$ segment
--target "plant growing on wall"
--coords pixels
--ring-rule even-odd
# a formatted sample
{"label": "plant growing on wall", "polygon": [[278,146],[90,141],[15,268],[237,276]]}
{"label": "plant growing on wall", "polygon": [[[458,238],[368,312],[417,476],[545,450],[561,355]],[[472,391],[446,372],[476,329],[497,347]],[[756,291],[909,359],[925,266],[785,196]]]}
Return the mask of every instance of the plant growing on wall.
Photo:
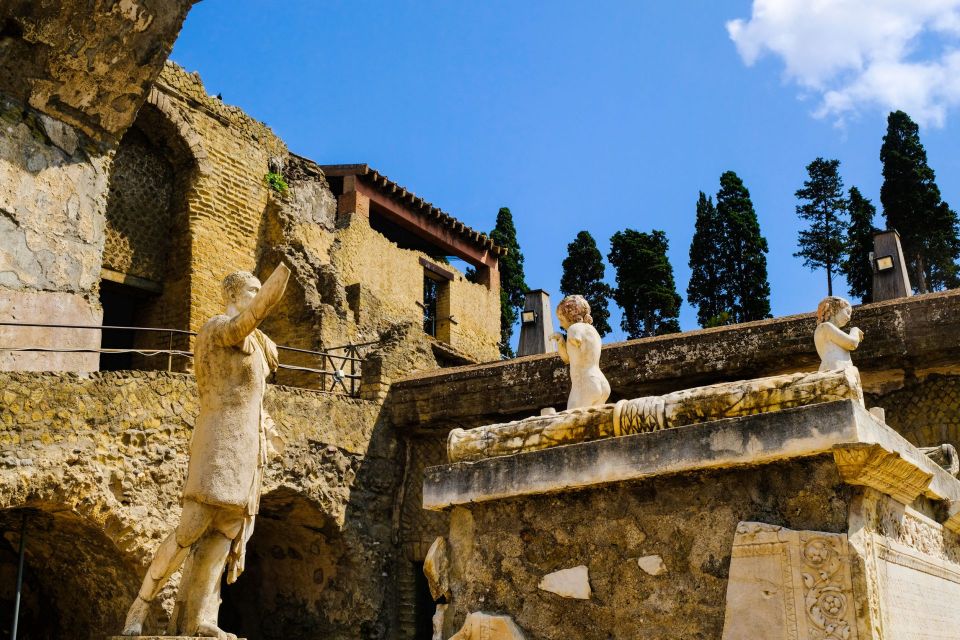
{"label": "plant growing on wall", "polygon": [[279,173],[270,171],[265,176],[265,182],[272,190],[282,195],[288,191],[289,187],[283,176]]}
{"label": "plant growing on wall", "polygon": [[593,325],[601,337],[612,331],[608,321],[610,314],[608,307],[609,299],[612,292],[611,287],[603,281],[605,270],[601,254],[592,235],[586,230],[579,232],[574,241],[568,244],[568,254],[562,263],[563,272],[560,283],[560,291],[564,295],[582,294],[590,305]]}

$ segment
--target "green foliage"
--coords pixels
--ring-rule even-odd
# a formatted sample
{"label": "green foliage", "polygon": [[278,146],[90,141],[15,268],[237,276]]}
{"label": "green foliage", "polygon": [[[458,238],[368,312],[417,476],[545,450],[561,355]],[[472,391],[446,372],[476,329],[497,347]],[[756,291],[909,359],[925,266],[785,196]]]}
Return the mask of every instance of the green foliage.
{"label": "green foliage", "polygon": [[729,317],[732,322],[743,322],[770,317],[770,289],[767,277],[766,256],[768,249],[767,241],[761,234],[758,220],[748,191],[736,172],[728,171],[720,176],[720,188],[716,197],[716,210],[724,230],[720,244],[716,248],[715,259],[723,262],[722,274],[730,306]]}
{"label": "green foliage", "polygon": [[899,231],[912,284],[921,293],[957,285],[957,267],[955,262],[960,251],[957,215],[941,198],[941,193],[935,182],[935,172],[928,166],[925,150],[919,139],[919,128],[903,110],[889,113],[887,130],[880,152],[884,181],[881,188],[880,197],[888,228]]}
{"label": "green foliage", "polygon": [[288,191],[289,187],[283,176],[281,174],[273,172],[268,172],[265,176],[265,182],[271,189],[280,194],[284,194]]}
{"label": "green foliage", "polygon": [[614,298],[623,311],[621,326],[630,338],[634,338],[680,332],[678,319],[681,299],[676,290],[672,267],[667,257],[668,241],[664,232],[657,229],[649,233],[628,229],[613,234],[608,260],[615,270],[617,286],[613,293]]}
{"label": "green foliage", "polygon": [[509,250],[499,261],[501,312],[501,338],[500,347],[501,355],[505,357],[514,357],[510,342],[517,319],[524,303],[524,294],[527,290],[523,266],[524,259],[517,238],[510,208],[504,207],[499,209],[495,227],[490,235],[494,243]]}
{"label": "green foliage", "polygon": [[839,160],[834,159],[828,160],[818,157],[806,167],[809,177],[795,194],[801,202],[796,207],[796,214],[808,223],[808,228],[800,230],[798,237],[799,250],[793,256],[804,258],[804,265],[812,270],[825,268],[827,279],[827,295],[833,296],[832,280],[834,272],[838,270],[845,253],[848,222],[846,217],[847,203],[844,193],[842,179],[838,172]]}
{"label": "green foliage", "polygon": [[873,223],[876,213],[876,209],[869,199],[864,198],[856,186],[849,189],[848,210],[850,222],[845,243],[845,256],[840,267],[847,280],[849,296],[858,298],[864,303],[872,302],[873,268],[868,256],[873,250],[873,237],[877,230]]}
{"label": "green foliage", "polygon": [[560,290],[563,295],[579,294],[584,296],[590,305],[593,325],[601,337],[610,332],[608,301],[612,293],[611,287],[603,281],[605,269],[600,252],[592,235],[586,230],[579,232],[574,241],[568,244],[568,255],[562,262],[563,271],[560,284]]}
{"label": "green foliage", "polygon": [[701,191],[697,202],[695,230],[689,252],[689,263],[691,275],[687,290],[687,297],[690,304],[697,307],[698,322],[702,327],[715,326],[729,322],[733,303],[727,285],[728,274],[727,261],[723,259],[721,251],[725,244],[726,229],[711,199]]}

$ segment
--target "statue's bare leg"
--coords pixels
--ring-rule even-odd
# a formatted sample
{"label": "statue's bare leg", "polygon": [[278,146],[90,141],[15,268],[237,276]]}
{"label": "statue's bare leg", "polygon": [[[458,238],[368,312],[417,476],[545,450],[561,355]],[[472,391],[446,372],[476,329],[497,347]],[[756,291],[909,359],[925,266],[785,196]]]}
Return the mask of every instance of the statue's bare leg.
{"label": "statue's bare leg", "polygon": [[188,499],[184,504],[179,525],[160,545],[147,572],[138,595],[128,611],[122,635],[134,636],[141,635],[144,621],[149,611],[150,604],[172,575],[180,568],[192,544],[197,541],[208,527],[212,518],[209,508]]}
{"label": "statue's bare leg", "polygon": [[234,539],[239,535],[243,521],[242,513],[221,512],[216,515],[210,532],[197,543],[192,570],[192,582],[188,596],[184,602],[184,626],[182,630],[187,635],[211,636],[223,640],[236,640],[236,636],[219,628],[218,623],[218,614],[220,602],[220,584]]}

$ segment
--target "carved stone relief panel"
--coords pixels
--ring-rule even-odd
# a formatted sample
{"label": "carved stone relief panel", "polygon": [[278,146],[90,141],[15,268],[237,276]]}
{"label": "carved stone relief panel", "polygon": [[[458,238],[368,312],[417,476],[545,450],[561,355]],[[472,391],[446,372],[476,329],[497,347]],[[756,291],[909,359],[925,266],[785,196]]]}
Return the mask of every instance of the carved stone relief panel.
{"label": "carved stone relief panel", "polygon": [[757,630],[762,629],[764,639],[771,640],[853,640],[857,638],[854,595],[851,581],[849,549],[846,535],[812,531],[794,531],[782,527],[752,522],[740,522],[732,548],[723,636],[723,640],[735,640],[757,637]]}

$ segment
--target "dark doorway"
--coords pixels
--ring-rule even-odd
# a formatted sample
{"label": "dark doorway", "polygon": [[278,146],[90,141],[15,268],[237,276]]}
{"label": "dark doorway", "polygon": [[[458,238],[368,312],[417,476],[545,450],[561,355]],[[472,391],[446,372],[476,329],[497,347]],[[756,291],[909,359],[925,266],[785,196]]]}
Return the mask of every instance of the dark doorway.
{"label": "dark doorway", "polygon": [[415,614],[415,640],[431,640],[433,636],[433,617],[436,611],[436,606],[430,592],[428,583],[423,571],[424,562],[414,562],[413,566],[414,574],[415,602],[414,610]]}

